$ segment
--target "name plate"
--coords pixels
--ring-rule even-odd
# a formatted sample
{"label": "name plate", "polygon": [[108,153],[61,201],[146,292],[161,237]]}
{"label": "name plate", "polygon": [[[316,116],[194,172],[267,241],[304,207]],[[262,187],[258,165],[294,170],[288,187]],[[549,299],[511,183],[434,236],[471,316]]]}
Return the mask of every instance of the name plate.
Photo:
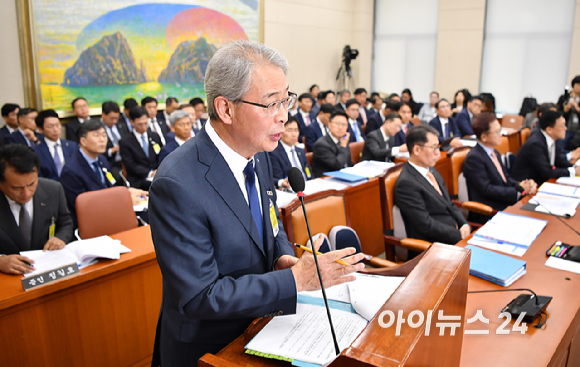
{"label": "name plate", "polygon": [[21,279],[23,287],[25,291],[35,288],[60,279],[66,277],[73,275],[80,272],[77,263],[74,264],[66,265],[59,268],[48,271],[44,273],[28,277],[24,277]]}

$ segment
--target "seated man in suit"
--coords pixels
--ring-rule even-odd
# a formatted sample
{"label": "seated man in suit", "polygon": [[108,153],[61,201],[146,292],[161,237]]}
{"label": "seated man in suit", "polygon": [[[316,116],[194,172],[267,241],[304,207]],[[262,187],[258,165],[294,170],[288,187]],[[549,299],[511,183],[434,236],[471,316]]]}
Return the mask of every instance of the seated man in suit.
{"label": "seated man in suit", "polygon": [[272,165],[274,184],[279,188],[291,188],[287,176],[288,171],[293,167],[298,168],[303,174],[305,181],[314,178],[304,150],[296,146],[298,143],[299,129],[298,124],[295,118],[290,116],[285,124],[285,131],[282,133],[281,140],[278,145],[273,151],[269,153]]}
{"label": "seated man in suit", "polygon": [[380,112],[384,103],[383,99],[379,96],[375,96],[371,98],[372,107],[371,108],[372,115],[373,115]]}
{"label": "seated man in suit", "polygon": [[181,110],[176,110],[170,115],[169,119],[171,126],[172,131],[175,135],[174,139],[168,141],[167,145],[162,148],[158,158],[159,166],[166,156],[170,155],[169,154],[189,140],[191,136],[192,124],[192,120],[190,115],[188,112]]}
{"label": "seated man in suit", "polygon": [[320,108],[315,122],[314,120],[311,125],[307,127],[303,134],[305,138],[306,146],[309,152],[313,152],[313,147],[316,141],[323,136],[327,135],[328,131],[328,125],[330,121],[330,116],[335,111],[335,106],[329,103],[325,103],[320,106]]}
{"label": "seated man in suit", "polygon": [[348,145],[350,140],[350,133],[347,132],[348,126],[348,120],[346,114],[341,110],[336,109],[331,116],[329,126],[329,134],[319,139],[314,145],[313,150],[312,165],[314,176],[319,177],[323,176],[325,172],[335,171],[347,167],[353,166],[350,149]]}
{"label": "seated man in suit", "polygon": [[17,115],[20,108],[18,104],[7,103],[2,106],[1,111],[2,117],[6,125],[0,128],[0,141],[6,142],[9,136],[18,129],[18,122]]}
{"label": "seated man in suit", "polygon": [[460,140],[461,134],[455,123],[455,121],[451,116],[451,110],[450,105],[446,99],[440,99],[435,105],[437,116],[430,121],[429,125],[433,127],[439,134],[439,140],[440,144],[450,139],[449,146],[455,148],[463,146]]}
{"label": "seated man in suit", "polygon": [[[537,186],[533,180],[527,179],[519,182],[510,177],[502,163],[500,153],[493,147],[501,144],[501,125],[493,113],[488,112],[476,114],[473,119],[472,127],[478,141],[477,145],[470,150],[465,159],[463,167],[463,171],[467,184],[469,200],[479,202],[490,206],[498,211],[516,203],[520,198],[522,190],[531,195],[535,194]],[[476,213],[470,212],[468,220],[479,223],[485,223],[490,217]]]}
{"label": "seated man in suit", "polygon": [[349,91],[345,89],[345,90],[340,91],[338,94],[339,101],[338,102],[335,106],[337,109],[341,109],[346,112],[346,103],[351,99],[351,95],[350,91]]}
{"label": "seated man in suit", "polygon": [[158,134],[148,129],[148,117],[147,112],[144,107],[134,107],[130,112],[130,117],[133,128],[133,133],[121,139],[120,144],[120,150],[123,163],[127,172],[127,179],[132,187],[148,190],[158,167],[158,156],[161,151],[161,141]]}
{"label": "seated man in suit", "polygon": [[385,117],[385,121],[382,127],[368,134],[362,152],[361,160],[392,161],[399,152],[407,152],[407,148],[403,141],[401,142],[399,133],[401,129],[402,120],[400,115],[396,113],[391,113]]}
{"label": "seated man in suit", "polygon": [[39,172],[39,177],[47,178],[59,181],[62,170],[70,157],[79,149],[75,142],[63,139],[60,139],[62,128],[58,115],[55,111],[50,109],[41,111],[35,119],[36,124],[44,136],[34,148],[40,159],[41,165]]}
{"label": "seated man in suit", "polygon": [[429,242],[440,242],[448,244],[455,244],[470,234],[471,229],[461,211],[451,200],[442,177],[434,167],[440,155],[438,137],[438,132],[430,126],[421,125],[412,128],[407,135],[406,143],[410,154],[410,158],[403,168],[395,185],[394,201],[400,210],[405,224],[407,236]]}
{"label": "seated man in suit", "polygon": [[367,135],[383,126],[386,116],[392,113],[398,113],[401,106],[400,102],[391,101],[387,99],[384,107],[380,112],[371,116],[366,124],[365,135]]}
{"label": "seated man in suit", "polygon": [[333,106],[335,106],[336,102],[336,97],[335,92],[331,91],[333,90],[329,90],[324,92],[323,98],[321,97],[319,92],[319,97],[318,101],[320,104],[321,105],[325,103],[328,103],[332,105]]}
{"label": "seated man in suit", "polygon": [[62,249],[73,237],[73,223],[67,208],[65,196],[61,184],[55,181],[37,177],[40,166],[40,161],[33,149],[19,144],[11,144],[0,149],[0,212],[0,254],[5,255],[0,257],[0,272],[14,274],[21,274],[33,271],[33,267],[29,266],[33,261],[18,254],[22,251],[35,250],[51,250]]}
{"label": "seated man in suit", "polygon": [[302,142],[302,138],[305,130],[316,119],[316,115],[311,114],[312,104],[312,96],[308,93],[302,93],[298,98],[298,103],[299,107],[298,111],[294,117],[296,118],[300,130],[299,141]]}
{"label": "seated man in suit", "polygon": [[346,106],[345,112],[348,118],[348,131],[350,135],[349,142],[363,142],[366,136],[362,129],[362,125],[358,122],[360,114],[359,110],[360,104],[356,99],[351,99],[347,101]]}
{"label": "seated man in suit", "polygon": [[[539,185],[551,178],[566,177],[572,177],[580,175],[580,166],[573,166],[560,151],[556,146],[557,141],[565,138],[567,128],[565,119],[560,111],[550,111],[543,112],[539,119],[540,132],[530,136],[519,150],[511,173],[512,177],[517,180],[532,179]],[[574,152],[573,159],[576,163],[578,160],[578,153]]]}
{"label": "seated man in suit", "polygon": [[415,125],[410,121],[413,115],[411,105],[406,102],[402,102],[398,111],[398,112],[401,117],[402,122],[401,126],[401,130],[397,133],[398,141],[404,143],[406,140],[406,136],[410,129]]}
{"label": "seated man in suit", "polygon": [[7,144],[22,144],[34,148],[38,144],[44,136],[36,131],[38,127],[37,126],[35,120],[38,115],[37,110],[32,108],[23,108],[19,110],[17,119],[18,123],[18,129],[7,138],[5,142]]}
{"label": "seated man in suit", "polygon": [[75,117],[68,121],[65,126],[66,134],[66,139],[78,143],[76,140],[76,131],[79,126],[86,121],[90,119],[89,105],[86,99],[82,97],[76,97],[72,102],[72,109]]}
{"label": "seated man in suit", "polygon": [[170,114],[179,108],[179,102],[177,98],[173,97],[167,97],[166,99],[165,106],[165,110],[159,111],[156,116],[158,121],[162,124],[166,124],[169,129],[171,129],[171,125],[169,119]]}
{"label": "seated man in suit", "polygon": [[138,106],[138,104],[134,98],[128,98],[124,100],[123,105],[124,109],[120,119],[119,119],[117,123],[117,127],[122,137],[123,137],[129,133],[132,133],[133,129],[131,122],[130,123],[129,113],[132,108]]}
{"label": "seated man in suit", "polygon": [[165,134],[170,133],[170,129],[165,123],[160,123],[157,119],[157,100],[152,97],[148,96],[143,98],[141,102],[141,106],[146,109],[148,120],[148,127],[151,131],[156,133],[159,137],[162,145],[166,144]]}
{"label": "seated man in suit", "polygon": [[366,89],[362,88],[357,88],[354,93],[354,99],[358,102],[359,106],[359,116],[357,119],[359,126],[366,126],[368,119],[374,114],[366,107],[367,103],[367,93]]}
{"label": "seated man in suit", "polygon": [[436,108],[435,106],[439,99],[439,93],[434,91],[430,93],[429,103],[424,103],[416,116],[421,120],[421,124],[429,124],[430,121],[437,116]]}
{"label": "seated man in suit", "polygon": [[195,116],[193,119],[193,129],[194,135],[200,132],[203,127],[207,120],[201,117],[205,111],[205,105],[203,101],[200,97],[196,97],[191,99],[189,105],[191,105],[195,112]]}
{"label": "seated man in suit", "polygon": [[467,96],[467,107],[462,109],[457,115],[455,119],[456,124],[461,136],[470,136],[474,134],[472,127],[472,123],[474,116],[480,113],[482,108],[483,104],[481,97],[477,96]]}
{"label": "seated man in suit", "polygon": [[120,116],[120,109],[117,103],[112,101],[107,101],[102,104],[102,109],[101,122],[106,132],[107,140],[106,150],[101,154],[104,154],[109,164],[110,168],[108,168],[119,186],[124,184],[121,176],[122,166],[122,162],[119,143],[122,138],[130,133],[126,130],[119,129],[118,124]]}

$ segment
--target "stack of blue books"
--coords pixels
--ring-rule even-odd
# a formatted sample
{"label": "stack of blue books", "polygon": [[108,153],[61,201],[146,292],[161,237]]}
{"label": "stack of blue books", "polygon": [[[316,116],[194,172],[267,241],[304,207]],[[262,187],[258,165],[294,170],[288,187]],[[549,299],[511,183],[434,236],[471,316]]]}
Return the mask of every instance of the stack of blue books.
{"label": "stack of blue books", "polygon": [[471,245],[468,245],[464,248],[471,250],[470,274],[474,275],[507,288],[526,273],[526,262],[522,260],[512,258],[512,257],[500,254]]}

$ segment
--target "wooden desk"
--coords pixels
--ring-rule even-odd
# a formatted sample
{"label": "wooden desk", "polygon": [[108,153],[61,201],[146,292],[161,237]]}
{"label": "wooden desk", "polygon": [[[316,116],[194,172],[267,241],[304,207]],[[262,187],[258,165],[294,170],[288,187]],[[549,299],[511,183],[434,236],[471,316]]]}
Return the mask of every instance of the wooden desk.
{"label": "wooden desk", "polygon": [[160,310],[162,287],[161,273],[156,260],[149,227],[140,227],[111,237],[121,240],[132,252],[121,255],[120,260],[101,260],[96,264],[81,270],[81,274],[25,292],[22,288],[20,276],[0,274],[0,345],[2,350],[0,365],[7,366],[142,366],[150,364],[158,315]]}
{"label": "wooden desk", "polygon": [[[378,178],[372,178],[368,182],[341,190],[345,192],[345,199],[346,213],[350,220],[350,225],[357,233],[361,242],[363,252],[367,254],[375,256],[380,254],[385,251],[383,235],[382,213],[381,208],[379,182]],[[291,211],[286,209],[290,204],[286,207],[279,208],[282,221],[286,232],[289,233],[291,218]]]}
{"label": "wooden desk", "polygon": [[[465,319],[473,317],[477,310],[482,310],[484,316],[490,320],[489,326],[482,323],[467,325],[464,329],[490,329],[490,335],[464,335],[461,361],[461,365],[470,367],[487,366],[580,366],[580,275],[550,268],[543,265],[547,259],[545,252],[556,240],[572,244],[580,244],[580,238],[573,232],[554,217],[539,213],[521,210],[522,201],[504,211],[510,213],[548,220],[547,226],[521,259],[527,261],[527,274],[508,288],[530,288],[539,295],[554,297],[547,309],[548,317],[547,324],[540,330],[529,325],[526,335],[510,332],[515,320],[508,323],[509,335],[496,335],[495,332],[505,320],[497,318],[502,308],[519,294],[524,292],[514,292],[479,294],[468,294]],[[469,280],[469,291],[495,289],[506,289],[487,281],[470,275]],[[580,228],[580,215],[576,214],[573,218],[565,220],[575,228]],[[467,244],[465,239],[457,245],[462,247]]]}
{"label": "wooden desk", "polygon": [[[453,186],[453,182],[451,161],[448,157],[447,152],[440,152],[440,157],[435,165],[435,167],[442,177],[450,195],[454,195],[452,190]],[[406,163],[408,159],[404,158],[395,158],[395,163]]]}

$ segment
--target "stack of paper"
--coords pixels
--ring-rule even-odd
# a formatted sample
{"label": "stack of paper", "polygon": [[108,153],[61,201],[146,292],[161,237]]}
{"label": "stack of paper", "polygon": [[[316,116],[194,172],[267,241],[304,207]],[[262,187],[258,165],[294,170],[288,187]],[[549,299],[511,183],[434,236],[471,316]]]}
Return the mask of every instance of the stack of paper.
{"label": "stack of paper", "polygon": [[561,177],[556,180],[556,181],[558,184],[574,186],[580,186],[580,177]]}
{"label": "stack of paper", "polygon": [[560,216],[567,216],[571,217],[575,215],[576,209],[580,203],[580,199],[546,193],[544,192],[540,192],[531,198],[527,204],[522,207],[522,209],[535,211]]}
{"label": "stack of paper", "polygon": [[462,146],[475,147],[477,144],[477,140],[471,139],[460,139],[460,142],[464,145]]}
{"label": "stack of paper", "polygon": [[522,256],[527,250],[532,243],[546,226],[547,221],[528,217],[499,212],[476,232],[468,242],[470,244],[518,256]]}
{"label": "stack of paper", "polygon": [[538,192],[569,197],[576,198],[580,198],[580,187],[562,185],[550,183],[546,182],[547,183],[542,184],[538,190]]}
{"label": "stack of paper", "polygon": [[507,287],[521,277],[526,273],[526,261],[516,259],[474,246],[469,245],[464,248],[471,250],[470,274],[474,275],[502,286]]}

